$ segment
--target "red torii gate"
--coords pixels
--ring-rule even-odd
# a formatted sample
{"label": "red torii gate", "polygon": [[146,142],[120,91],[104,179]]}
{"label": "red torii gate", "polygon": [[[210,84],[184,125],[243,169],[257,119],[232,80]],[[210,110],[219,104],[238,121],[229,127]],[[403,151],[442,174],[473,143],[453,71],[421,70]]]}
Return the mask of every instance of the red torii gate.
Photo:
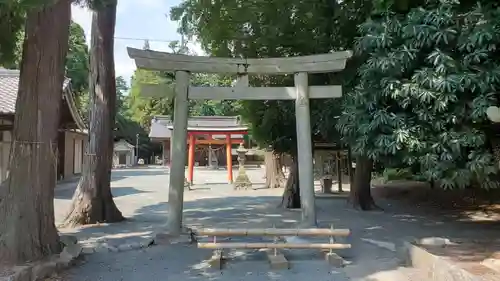
{"label": "red torii gate", "polygon": [[[239,144],[244,142],[243,138],[238,139],[234,139],[230,136],[235,135],[248,135],[248,130],[242,127],[233,129],[227,128],[226,129],[220,128],[220,130],[216,130],[207,128],[207,130],[199,129],[194,129],[188,128],[188,142],[189,146],[188,157],[188,174],[187,181],[191,184],[193,183],[194,173],[194,160],[195,150],[196,144],[224,144],[226,147],[226,163],[228,174],[228,183],[233,184],[232,159],[232,144]],[[222,140],[213,138],[214,135],[226,135],[225,139]],[[196,138],[196,137],[201,135],[206,136],[209,138],[201,140]]]}

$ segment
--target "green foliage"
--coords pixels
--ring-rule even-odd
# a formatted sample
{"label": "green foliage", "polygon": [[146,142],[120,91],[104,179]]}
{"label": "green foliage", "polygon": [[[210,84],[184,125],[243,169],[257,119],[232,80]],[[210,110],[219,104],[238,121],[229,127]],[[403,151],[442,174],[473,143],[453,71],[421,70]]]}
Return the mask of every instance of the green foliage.
{"label": "green foliage", "polygon": [[487,107],[498,103],[496,93],[500,84],[500,71],[498,46],[500,42],[500,11],[495,7],[479,5],[465,13],[459,6],[444,1],[429,8],[414,8],[406,15],[398,15],[388,11],[380,17],[368,21],[359,28],[363,35],[356,43],[356,53],[367,60],[359,69],[359,82],[355,90],[348,93],[345,100],[344,111],[337,126],[347,141],[353,145],[354,152],[388,164],[401,161],[411,166],[416,164],[427,180],[439,182],[443,188],[462,188],[476,183],[485,188],[497,187],[498,182],[494,179],[498,170],[488,147],[485,129],[489,124],[485,114]]}
{"label": "green foliage", "polygon": [[[237,101],[229,100],[194,100],[190,102],[190,116],[236,116],[240,114],[241,108],[241,102]],[[232,82],[232,77],[219,75],[198,73],[193,75],[191,85],[203,87],[204,86],[230,86]]]}
{"label": "green foliage", "polygon": [[7,68],[16,68],[16,58],[20,56],[20,46],[18,43],[21,39],[25,20],[26,10],[20,1],[9,0],[7,1],[0,1],[0,66],[3,66]]}
{"label": "green foliage", "polygon": [[142,84],[170,84],[174,82],[171,77],[161,72],[138,69],[134,74],[131,81],[131,87],[130,92],[125,102],[129,112],[128,113],[132,120],[140,124],[141,127],[149,129],[151,118],[156,115],[170,115],[173,111],[173,101],[166,98],[147,98],[141,97],[140,86]]}
{"label": "green foliage", "polygon": [[69,47],[66,59],[66,76],[71,78],[73,90],[77,93],[80,94],[87,90],[88,86],[89,66],[89,53],[84,30],[80,25],[74,22],[71,22],[69,33]]}
{"label": "green foliage", "polygon": [[[214,3],[207,1],[184,0],[181,4],[171,10],[171,18],[181,22],[180,32],[188,36],[197,36],[206,52],[215,56],[246,57],[283,57],[313,54],[349,49],[357,33],[356,24],[363,22],[371,11],[371,0],[339,1],[322,0],[318,1],[282,0],[273,1],[253,0],[244,1],[224,0]],[[274,146],[274,150],[293,153],[296,145],[296,133],[294,107],[292,102],[276,101],[246,101],[242,103],[242,116],[251,126],[252,135],[262,147]],[[324,140],[338,140],[338,134],[333,126],[339,113],[339,101],[329,101],[313,102],[311,105],[313,132],[314,137]],[[254,86],[291,86],[294,81],[289,77],[260,77],[253,77],[250,83]],[[342,75],[319,75],[310,77],[310,84],[315,85],[333,84],[342,80]],[[355,76],[355,64],[350,64],[353,68],[345,73],[345,77]]]}
{"label": "green foliage", "polygon": [[388,168],[390,169],[385,169],[383,173],[383,177],[385,182],[397,180],[409,180],[413,178],[413,176],[410,169],[408,168],[402,169],[398,169]]}

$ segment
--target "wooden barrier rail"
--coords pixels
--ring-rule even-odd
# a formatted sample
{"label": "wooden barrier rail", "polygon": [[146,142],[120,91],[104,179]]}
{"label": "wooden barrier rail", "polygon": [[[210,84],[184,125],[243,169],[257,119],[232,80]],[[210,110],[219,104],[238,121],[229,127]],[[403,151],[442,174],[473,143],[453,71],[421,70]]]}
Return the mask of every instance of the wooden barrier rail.
{"label": "wooden barrier rail", "polygon": [[[198,248],[207,249],[214,249],[215,253],[208,262],[214,267],[222,268],[223,253],[223,249],[271,249],[274,251],[267,252],[271,267],[275,269],[288,268],[288,262],[283,254],[278,254],[278,249],[310,249],[329,250],[325,257],[329,263],[338,266],[343,266],[344,260],[333,252],[333,250],[340,250],[352,248],[350,244],[345,244],[335,243],[335,237],[345,237],[350,235],[350,229],[331,229],[320,229],[316,228],[304,229],[288,229],[266,228],[249,229],[241,228],[236,229],[224,228],[205,228],[193,230],[193,233],[198,236],[213,236],[213,242],[201,242],[197,243]],[[274,242],[266,243],[226,242],[217,242],[217,236],[272,236]],[[304,236],[329,237],[329,243],[286,243],[278,242],[283,236]]]}
{"label": "wooden barrier rail", "polygon": [[345,237],[350,235],[350,229],[319,229],[315,228],[307,229],[278,229],[274,228],[254,229],[241,229],[219,228],[216,229],[212,228],[206,228],[202,229],[194,230],[197,235],[210,236],[341,236]]}
{"label": "wooden barrier rail", "polygon": [[329,249],[336,250],[347,249],[351,248],[351,244],[340,244],[318,243],[241,243],[235,242],[233,243],[198,243],[198,248],[211,249],[266,249],[264,248],[271,249]]}

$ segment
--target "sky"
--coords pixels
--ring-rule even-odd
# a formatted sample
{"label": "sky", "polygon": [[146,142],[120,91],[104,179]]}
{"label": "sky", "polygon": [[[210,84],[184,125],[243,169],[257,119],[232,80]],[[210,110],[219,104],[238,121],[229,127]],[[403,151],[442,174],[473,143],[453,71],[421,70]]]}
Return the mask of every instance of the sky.
{"label": "sky", "polygon": [[[168,16],[172,7],[177,5],[183,0],[119,0],[117,8],[117,16],[115,32],[115,68],[117,76],[123,76],[128,83],[136,68],[133,60],[128,57],[126,47],[142,48],[144,44],[144,40],[119,39],[126,38],[149,39],[151,49],[161,51],[171,51],[168,47],[169,42],[159,42],[153,40],[167,41],[180,40],[180,35],[177,33],[178,23],[171,21]],[[91,17],[91,13],[87,9],[77,6],[73,6],[72,11],[72,19],[84,28],[87,38],[87,43],[90,43]],[[203,54],[198,44],[189,42],[188,46],[191,50],[200,55]]]}

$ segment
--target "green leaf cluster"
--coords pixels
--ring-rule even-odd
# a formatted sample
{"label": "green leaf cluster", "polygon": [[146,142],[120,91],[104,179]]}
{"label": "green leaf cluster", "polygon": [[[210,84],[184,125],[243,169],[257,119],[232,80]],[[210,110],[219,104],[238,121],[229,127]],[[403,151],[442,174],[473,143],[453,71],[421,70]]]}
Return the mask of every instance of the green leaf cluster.
{"label": "green leaf cluster", "polygon": [[439,182],[443,188],[462,188],[475,184],[485,188],[498,187],[496,179],[498,169],[488,144],[488,121],[485,113],[487,108],[498,103],[497,91],[500,85],[500,58],[498,48],[500,41],[500,9],[492,5],[478,5],[465,11],[459,5],[449,1],[442,1],[424,8],[416,8],[403,15],[388,11],[360,26],[361,37],[356,42],[356,54],[365,61],[358,70],[358,84],[345,98],[342,115],[337,126],[346,141],[351,144],[355,153],[362,154],[390,166],[410,165],[417,168],[427,180]]}
{"label": "green leaf cluster", "polygon": [[[224,0],[213,2],[207,1],[185,0],[171,11],[171,19],[180,22],[180,32],[189,37],[196,37],[206,52],[213,56],[230,57],[285,57],[323,53],[350,49],[357,34],[356,26],[365,21],[372,8],[372,0],[333,1],[329,0],[310,1],[296,0],[278,0],[274,1],[258,0]],[[244,120],[250,124],[252,135],[262,148],[272,146],[276,151],[294,153],[296,148],[296,129],[293,103],[284,101],[242,101],[241,106],[241,114]],[[312,137],[326,141],[335,141],[339,139],[339,135],[334,126],[340,111],[338,100],[311,102],[311,113]],[[356,63],[352,63],[347,72],[337,75],[314,75],[309,77],[311,85],[337,84],[347,77],[352,78],[355,74]],[[258,76],[250,78],[250,85],[255,86],[293,86],[293,77]]]}

